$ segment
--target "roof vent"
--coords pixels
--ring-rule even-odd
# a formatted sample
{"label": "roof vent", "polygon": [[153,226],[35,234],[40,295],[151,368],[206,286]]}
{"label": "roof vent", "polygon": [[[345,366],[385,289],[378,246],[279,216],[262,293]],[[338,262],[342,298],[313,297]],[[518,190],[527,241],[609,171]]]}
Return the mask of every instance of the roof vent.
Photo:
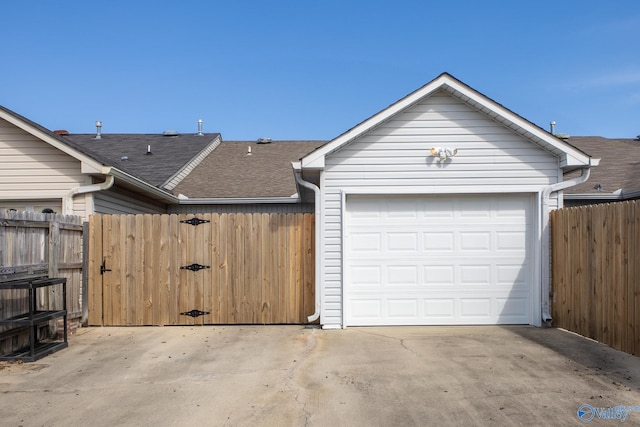
{"label": "roof vent", "polygon": [[163,136],[178,136],[178,132],[175,130],[166,130],[163,132]]}
{"label": "roof vent", "polygon": [[563,140],[569,140],[570,138],[570,134],[558,133],[554,135],[556,136],[556,137]]}
{"label": "roof vent", "polygon": [[123,156],[119,159],[122,161],[126,161],[128,160],[128,156]]}
{"label": "roof vent", "polygon": [[555,121],[551,121],[550,124],[550,132],[553,136],[555,133],[555,129],[556,123]]}
{"label": "roof vent", "polygon": [[203,122],[200,118],[197,123],[198,123],[198,131],[197,136],[203,136]]}
{"label": "roof vent", "polygon": [[258,144],[268,144],[272,142],[272,139],[270,138],[266,138],[262,137],[264,138],[259,138],[257,141]]}
{"label": "roof vent", "polygon": [[97,131],[96,134],[96,139],[101,139],[101,134],[102,122],[100,121],[96,121],[95,123]]}
{"label": "roof vent", "polygon": [[54,134],[65,136],[69,135],[69,132],[66,130],[53,130]]}
{"label": "roof vent", "polygon": [[637,135],[635,139],[639,141],[640,141],[640,135],[638,135],[638,137]]}

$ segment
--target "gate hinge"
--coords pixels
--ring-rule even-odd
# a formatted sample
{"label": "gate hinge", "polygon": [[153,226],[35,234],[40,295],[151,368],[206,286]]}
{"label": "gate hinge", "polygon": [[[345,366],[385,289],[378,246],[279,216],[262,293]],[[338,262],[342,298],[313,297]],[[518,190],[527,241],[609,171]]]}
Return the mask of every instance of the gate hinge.
{"label": "gate hinge", "polygon": [[209,223],[210,222],[209,220],[205,220],[195,217],[194,217],[187,220],[182,220],[179,222],[190,224],[194,226],[205,223]]}
{"label": "gate hinge", "polygon": [[193,264],[185,266],[181,266],[180,269],[184,269],[196,272],[202,269],[208,269],[211,267],[210,266],[193,263]]}
{"label": "gate hinge", "polygon": [[194,309],[192,310],[187,312],[183,312],[179,314],[189,316],[195,318],[203,315],[210,314],[209,312],[205,312],[200,310]]}

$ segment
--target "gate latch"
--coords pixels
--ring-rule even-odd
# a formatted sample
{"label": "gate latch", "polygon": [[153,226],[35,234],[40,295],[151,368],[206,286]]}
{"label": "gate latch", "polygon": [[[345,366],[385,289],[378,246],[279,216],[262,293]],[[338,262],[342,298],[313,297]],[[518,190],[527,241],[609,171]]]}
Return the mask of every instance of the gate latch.
{"label": "gate latch", "polygon": [[105,272],[109,272],[112,271],[111,269],[107,269],[106,266],[106,259],[103,258],[103,261],[100,267],[100,273],[102,276]]}

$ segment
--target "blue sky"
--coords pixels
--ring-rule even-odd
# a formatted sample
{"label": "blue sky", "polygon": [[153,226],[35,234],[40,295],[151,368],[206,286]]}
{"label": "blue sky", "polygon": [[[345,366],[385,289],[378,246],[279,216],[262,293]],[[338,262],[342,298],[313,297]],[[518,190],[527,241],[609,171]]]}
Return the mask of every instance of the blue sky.
{"label": "blue sky", "polygon": [[446,71],[477,90],[545,129],[555,119],[557,133],[632,138],[640,134],[640,4],[639,0],[603,1],[578,0],[496,1],[304,1],[247,1],[21,0],[2,3],[0,83],[0,104],[50,129],[66,129],[73,133],[94,133],[96,120],[102,120],[104,133],[159,133],[169,128],[188,133],[197,131],[197,119],[203,119],[205,132],[221,132],[225,140],[270,137],[276,139],[331,139]]}

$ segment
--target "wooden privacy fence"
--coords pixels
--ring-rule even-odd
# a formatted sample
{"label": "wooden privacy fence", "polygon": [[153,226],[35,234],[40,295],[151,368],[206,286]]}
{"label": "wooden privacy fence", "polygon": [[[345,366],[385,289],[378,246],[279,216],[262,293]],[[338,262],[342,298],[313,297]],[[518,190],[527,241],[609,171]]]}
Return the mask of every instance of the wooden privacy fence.
{"label": "wooden privacy fence", "polygon": [[89,222],[89,325],[157,325],[306,323],[308,315],[313,314],[315,301],[314,215],[310,214],[210,214],[182,215],[93,215]]}
{"label": "wooden privacy fence", "polygon": [[[81,319],[82,313],[83,224],[80,217],[37,213],[0,210],[0,281],[34,277],[63,277],[67,279],[67,307],[69,319]],[[0,295],[0,319],[4,319],[29,311],[28,290],[1,290]],[[27,328],[9,330],[9,327],[0,327],[0,354],[4,354],[24,346],[28,341],[28,332]],[[38,310],[47,310],[62,306],[62,294],[59,286],[50,290],[43,288],[38,291]]]}
{"label": "wooden privacy fence", "polygon": [[552,253],[553,319],[556,326],[564,328],[631,354],[640,355],[640,201],[629,201],[617,203],[595,205],[557,210],[551,213]]}

